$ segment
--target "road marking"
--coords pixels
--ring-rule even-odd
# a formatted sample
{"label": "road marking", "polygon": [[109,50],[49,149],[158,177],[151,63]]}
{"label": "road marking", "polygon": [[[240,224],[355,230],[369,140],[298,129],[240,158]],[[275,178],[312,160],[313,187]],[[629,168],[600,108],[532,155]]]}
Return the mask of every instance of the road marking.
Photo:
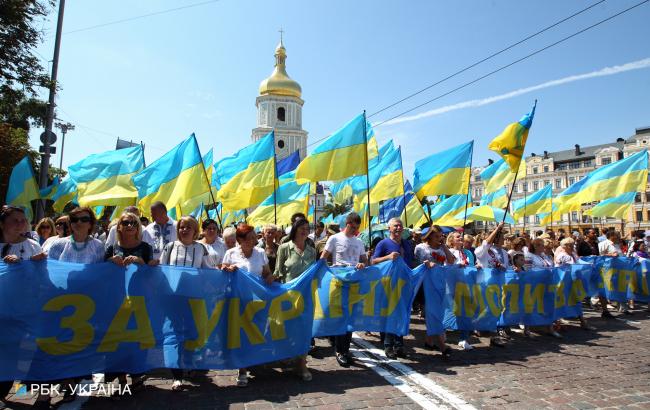
{"label": "road marking", "polygon": [[371,343],[365,340],[355,333],[352,340],[359,349],[350,350],[355,357],[359,358],[360,362],[377,373],[422,407],[426,409],[447,408],[467,410],[474,410],[474,407],[453,393],[399,361],[387,359],[383,351],[374,347]]}

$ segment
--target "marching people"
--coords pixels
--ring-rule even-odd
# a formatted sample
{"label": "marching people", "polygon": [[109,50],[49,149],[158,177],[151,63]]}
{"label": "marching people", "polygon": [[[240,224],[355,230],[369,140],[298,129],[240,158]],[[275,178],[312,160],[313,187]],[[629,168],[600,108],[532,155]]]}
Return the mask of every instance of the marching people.
{"label": "marching people", "polygon": [[66,237],[70,235],[70,230],[69,219],[67,215],[63,215],[56,219],[55,224],[55,235],[51,236],[42,244],[42,248],[44,252],[48,252],[50,247],[54,242],[57,239]]}
{"label": "marching people", "polygon": [[276,236],[278,229],[276,225],[272,224],[268,224],[263,227],[262,232],[262,238],[258,242],[258,246],[263,249],[266,254],[271,271],[274,271],[275,267],[276,259],[277,255],[278,243],[276,243]]}
{"label": "marching people", "polygon": [[36,230],[39,245],[43,246],[45,241],[56,234],[55,227],[54,223],[51,218],[47,217],[41,219],[36,226],[35,232]]}
{"label": "marching people", "polygon": [[[277,259],[274,274],[275,278],[280,280],[283,283],[288,282],[298,277],[312,264],[316,261],[317,255],[316,250],[306,242],[310,230],[308,221],[304,219],[298,219],[292,226],[289,236],[290,240],[284,244],[280,245],[277,251]],[[307,365],[306,355],[300,355],[296,360],[296,371],[303,381],[312,381],[312,375],[309,371]]]}
{"label": "marching people", "polygon": [[[474,238],[464,238],[462,234],[458,232],[453,232],[448,235],[446,244],[452,254],[455,258],[455,264],[465,267],[478,266],[480,269],[480,265],[477,265],[475,255],[468,249],[463,247],[466,242],[467,243],[471,244]],[[462,350],[472,350],[474,347],[469,342],[470,332],[464,330],[460,332],[460,339],[458,345]],[[465,235],[466,237],[470,235]]]}
{"label": "marching people", "polygon": [[67,262],[82,263],[88,264],[102,262],[104,259],[105,251],[103,243],[99,240],[91,237],[97,221],[95,215],[89,207],[77,207],[68,213],[72,234],[68,237],[56,239],[49,249],[48,256],[51,259],[55,259]]}
{"label": "marching people", "polygon": [[[599,256],[600,254],[600,244],[598,241],[597,231],[592,228],[585,230],[584,240],[580,241],[576,248],[578,257]],[[607,299],[603,296],[597,296],[595,299],[589,298],[593,306],[595,304],[594,300],[598,300],[602,312],[600,317],[607,318],[613,318],[612,314],[609,311],[607,305]]]}
{"label": "marching people", "polygon": [[176,241],[177,237],[177,223],[167,215],[167,207],[163,202],[157,201],[151,205],[150,209],[153,222],[148,225],[143,231],[143,235],[142,240],[150,244],[154,250],[153,259],[160,260],[160,257],[165,246],[169,243]]}
{"label": "marching people", "polygon": [[[210,254],[206,245],[198,242],[199,228],[197,220],[191,216],[184,216],[176,223],[176,231],[174,235],[177,239],[166,244],[161,253],[159,260],[154,258],[154,264],[158,262],[162,265],[189,267],[198,268],[216,268],[216,261]],[[183,377],[185,373],[181,366],[183,366],[182,343],[175,339],[179,352],[177,365],[180,367],[171,369],[173,378],[172,391],[179,391],[183,389]]]}
{"label": "marching people", "polygon": [[[412,243],[407,239],[402,239],[402,234],[404,229],[401,219],[395,217],[390,219],[388,223],[389,233],[389,237],[382,240],[376,245],[372,259],[372,264],[380,263],[389,260],[395,260],[401,256],[405,263],[411,268],[415,267],[414,260],[414,248]],[[391,333],[382,334],[385,354],[389,359],[393,359],[406,357],[403,345],[403,336],[399,336]]]}
{"label": "marching people", "polygon": [[[578,256],[575,252],[575,242],[572,238],[568,237],[560,240],[560,247],[557,248],[556,253],[554,258],[555,266],[557,267],[565,265],[576,264],[578,261]],[[587,324],[582,314],[578,318],[580,322],[581,327],[586,330],[595,330],[595,328]]]}
{"label": "marching people", "polygon": [[314,232],[310,233],[309,235],[309,239],[310,239],[315,243],[316,243],[325,238],[326,234],[325,233],[325,226],[323,222],[319,222],[317,223],[316,223],[314,228]]}
{"label": "marching people", "polygon": [[[116,243],[117,232],[118,226],[117,224],[113,224],[110,228],[105,242],[105,247],[107,248],[112,245]],[[124,208],[122,214],[130,213],[135,214],[140,219],[140,210],[135,206],[128,206]],[[140,224],[143,228],[147,226],[142,224],[140,220]]]}
{"label": "marching people", "polygon": [[207,219],[202,222],[202,228],[203,238],[199,241],[206,246],[213,259],[213,265],[216,267],[221,265],[226,251],[226,246],[222,240],[218,237],[219,229],[216,221],[212,219]]}
{"label": "marching people", "polygon": [[[267,285],[273,283],[274,278],[269,266],[266,253],[261,248],[257,247],[257,238],[253,227],[245,224],[239,224],[236,230],[236,237],[238,246],[228,249],[224,255],[222,270],[229,272],[233,272],[238,269],[246,269],[249,273],[260,276]],[[246,387],[248,384],[248,370],[244,368],[239,370],[236,382],[238,387]]]}
{"label": "marching people", "polygon": [[[346,218],[344,230],[329,237],[320,258],[327,259],[331,256],[333,266],[350,266],[359,269],[363,269],[367,264],[367,257],[365,252],[365,248],[362,241],[356,237],[361,223],[361,218],[357,213],[351,212]],[[344,334],[335,336],[335,341],[336,359],[340,366],[345,367],[349,367],[352,360],[349,354],[349,349],[352,336],[351,331]]]}
{"label": "marching people", "polygon": [[[451,265],[455,263],[456,259],[448,248],[444,244],[444,239],[442,230],[437,224],[422,230],[422,242],[415,247],[415,257],[419,262],[423,263],[429,268],[439,265]],[[450,347],[446,345],[445,337],[444,333],[437,335],[427,335],[425,338],[424,348],[428,350],[439,350],[445,358],[449,357],[452,351]]]}
{"label": "marching people", "polygon": [[5,205],[0,210],[0,257],[6,263],[16,263],[25,260],[32,260],[36,261],[45,259],[47,255],[43,252],[41,247],[37,242],[32,239],[27,238],[24,234],[29,225],[24,210],[19,207]]}
{"label": "marching people", "polygon": [[222,236],[224,244],[226,248],[226,251],[233,248],[237,246],[237,241],[236,234],[237,232],[235,227],[229,226],[223,230]]}

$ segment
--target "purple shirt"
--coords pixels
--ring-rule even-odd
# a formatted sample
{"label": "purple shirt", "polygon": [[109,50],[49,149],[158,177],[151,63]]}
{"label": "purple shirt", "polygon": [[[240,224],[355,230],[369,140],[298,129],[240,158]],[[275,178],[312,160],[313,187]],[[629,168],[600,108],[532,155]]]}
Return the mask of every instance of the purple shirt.
{"label": "purple shirt", "polygon": [[376,247],[373,255],[373,259],[386,256],[394,252],[401,253],[399,254],[403,257],[405,262],[409,267],[413,267],[414,257],[414,249],[412,243],[408,240],[402,240],[400,244],[396,243],[396,242],[389,238],[385,238],[378,243]]}

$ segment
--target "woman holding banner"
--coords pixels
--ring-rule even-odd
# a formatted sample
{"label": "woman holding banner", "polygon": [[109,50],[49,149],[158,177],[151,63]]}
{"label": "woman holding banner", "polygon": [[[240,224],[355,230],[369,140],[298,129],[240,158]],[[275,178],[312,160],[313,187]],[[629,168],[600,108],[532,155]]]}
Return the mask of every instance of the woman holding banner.
{"label": "woman holding banner", "polygon": [[120,266],[125,266],[132,263],[139,264],[157,264],[153,262],[153,248],[147,243],[142,241],[142,227],[138,216],[132,213],[123,213],[117,221],[117,228],[116,232],[117,240],[115,245],[109,245],[106,250],[105,255],[105,259],[114,263]]}
{"label": "woman holding banner", "polygon": [[41,260],[46,258],[46,254],[42,252],[41,246],[35,241],[24,236],[24,232],[29,226],[23,209],[18,207],[5,205],[0,210],[0,256],[5,263],[16,263],[25,260]]}
{"label": "woman holding banner", "polygon": [[[575,251],[575,242],[572,238],[568,237],[560,240],[560,247],[557,248],[554,260],[555,262],[555,266],[558,267],[566,265],[577,264],[578,262],[578,257]],[[587,324],[582,314],[578,318],[580,322],[581,328],[588,330],[595,330],[595,328]]]}
{"label": "woman holding banner", "polygon": [[54,223],[51,218],[45,217],[40,220],[36,226],[35,230],[37,234],[38,238],[38,243],[42,246],[46,240],[55,234],[55,228]]}
{"label": "woman holding banner", "polygon": [[[236,238],[239,245],[226,251],[223,261],[223,270],[229,272],[233,272],[238,269],[244,269],[252,274],[257,275],[262,277],[266,284],[273,284],[274,278],[268,264],[268,260],[265,252],[262,248],[256,247],[257,243],[257,238],[253,227],[245,224],[240,224],[236,230]],[[248,384],[248,372],[246,368],[240,369],[236,381],[238,387],[246,387]]]}
{"label": "woman holding banner", "polygon": [[[284,283],[292,280],[298,277],[312,264],[316,261],[317,254],[315,248],[310,246],[306,240],[310,233],[309,222],[304,219],[298,219],[292,226],[289,236],[289,241],[280,245],[277,251],[277,259],[275,269],[274,276]],[[303,381],[312,381],[312,376],[307,367],[306,354],[296,358],[296,373],[301,377]]]}
{"label": "woman holding banner", "polygon": [[71,230],[70,229],[69,218],[66,214],[56,219],[54,224],[55,228],[55,235],[51,236],[41,245],[44,252],[48,253],[51,246],[57,239],[66,237],[70,235]]}
{"label": "woman holding banner", "polygon": [[[471,267],[476,266],[476,259],[473,253],[468,249],[464,249],[464,243],[465,241],[461,233],[457,232],[451,232],[447,238],[447,246],[452,254],[454,255],[456,264],[465,267]],[[460,330],[460,339],[458,345],[462,350],[471,350],[474,348],[469,342],[470,332],[465,330]]]}
{"label": "woman holding banner", "polygon": [[105,253],[103,243],[99,240],[91,237],[96,223],[96,219],[95,215],[89,207],[78,207],[69,212],[69,217],[72,233],[69,237],[61,238],[57,239],[51,246],[48,254],[50,259],[54,259],[67,262],[89,264],[103,262]]}
{"label": "woman holding banner", "polygon": [[[422,232],[422,238],[423,242],[415,247],[415,256],[417,260],[423,263],[429,268],[439,265],[451,265],[455,263],[456,259],[444,243],[444,238],[442,230],[438,225],[434,225],[429,228],[425,228]],[[438,335],[426,335],[424,348],[428,350],[440,350],[443,356],[447,358],[451,355],[451,348],[445,344],[445,333]]]}
{"label": "woman holding banner", "polygon": [[199,241],[205,245],[213,259],[213,264],[218,267],[222,264],[226,249],[226,245],[218,238],[219,230],[217,223],[212,219],[207,219],[202,222],[202,228],[203,238]]}

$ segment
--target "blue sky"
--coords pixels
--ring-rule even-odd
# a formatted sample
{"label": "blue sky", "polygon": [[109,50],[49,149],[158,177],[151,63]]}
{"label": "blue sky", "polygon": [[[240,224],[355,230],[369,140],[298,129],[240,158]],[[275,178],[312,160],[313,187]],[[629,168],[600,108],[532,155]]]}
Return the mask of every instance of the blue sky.
{"label": "blue sky", "polygon": [[[272,72],[279,27],[284,28],[288,72],[303,88],[303,123],[311,143],[329,134],[364,109],[371,113],[589,5],[592,1],[363,1],[261,1],[226,0],[92,30],[70,32],[81,28],[196,3],[200,0],[116,0],[108,2],[72,0],[67,1],[59,71],[62,89],[58,97],[59,116],[77,125],[65,141],[64,168],[90,154],[114,148],[116,137],[145,142],[148,164],[195,131],[203,153],[213,147],[215,161],[249,144],[251,129],[255,127],[255,100],[260,82]],[[392,137],[403,149],[405,170],[411,178],[414,163],[422,157],[474,138],[476,143],[474,165],[483,165],[497,154],[487,151],[487,143],[509,123],[518,120],[538,98],[538,109],[528,142],[527,153],[568,149],[577,143],[583,145],[604,143],[632,135],[636,127],[650,126],[650,48],[647,33],[650,9],[649,3],[479,82],[408,114],[417,114],[472,100],[480,100],[552,81],[639,61],[636,69],[564,83],[476,107],[470,107],[376,128],[380,144]],[[573,19],[370,120],[380,122],[622,10],[640,1],[610,0]],[[48,60],[52,54],[56,15],[43,23],[50,36],[37,51]],[[33,131],[32,146],[38,146],[39,129]],[[52,159],[58,165],[59,153]]]}

